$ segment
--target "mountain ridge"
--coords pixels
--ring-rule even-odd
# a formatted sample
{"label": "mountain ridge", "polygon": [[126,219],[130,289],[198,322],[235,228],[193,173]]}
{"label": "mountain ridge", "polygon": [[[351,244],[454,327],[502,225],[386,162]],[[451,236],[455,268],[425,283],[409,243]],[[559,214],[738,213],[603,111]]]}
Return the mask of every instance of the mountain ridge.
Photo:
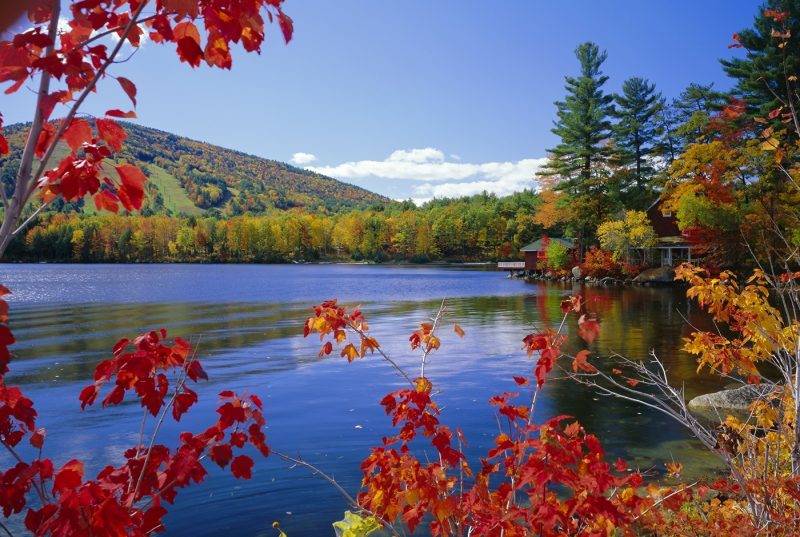
{"label": "mountain ridge", "polygon": [[[391,203],[390,199],[357,186],[277,160],[266,158],[129,122],[120,122],[129,135],[115,161],[136,164],[149,178],[142,214],[235,216],[241,214],[263,214],[275,210],[302,209],[329,212]],[[0,179],[9,184],[15,170],[14,161],[19,158],[29,124],[19,123],[3,127],[11,145],[11,153],[0,161]],[[93,204],[89,199],[75,204],[63,204],[59,208],[66,211],[94,212]],[[67,153],[64,147],[54,155],[53,166]],[[109,166],[106,171],[114,174]]]}

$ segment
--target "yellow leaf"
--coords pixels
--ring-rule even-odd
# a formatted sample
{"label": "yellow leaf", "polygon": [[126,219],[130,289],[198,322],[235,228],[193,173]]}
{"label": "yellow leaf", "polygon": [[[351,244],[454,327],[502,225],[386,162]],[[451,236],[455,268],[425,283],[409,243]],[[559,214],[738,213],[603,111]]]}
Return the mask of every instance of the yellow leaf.
{"label": "yellow leaf", "polygon": [[432,387],[432,383],[427,379],[423,377],[415,379],[415,388],[418,393],[422,393],[430,391]]}
{"label": "yellow leaf", "polygon": [[332,523],[337,537],[365,537],[374,532],[380,528],[379,522],[373,516],[363,517],[350,511],[345,511],[343,520]]}
{"label": "yellow leaf", "polygon": [[351,342],[341,350],[340,356],[347,358],[348,362],[352,362],[355,359],[360,357],[359,352]]}
{"label": "yellow leaf", "polygon": [[760,147],[763,150],[768,151],[772,151],[776,150],[779,146],[779,142],[776,138],[772,137],[763,142]]}

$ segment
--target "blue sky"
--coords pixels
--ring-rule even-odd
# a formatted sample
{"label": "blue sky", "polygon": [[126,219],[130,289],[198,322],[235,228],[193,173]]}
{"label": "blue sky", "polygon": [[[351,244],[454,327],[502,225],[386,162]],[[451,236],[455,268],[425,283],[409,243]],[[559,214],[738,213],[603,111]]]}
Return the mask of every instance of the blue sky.
{"label": "blue sky", "polygon": [[[557,141],[551,132],[555,100],[563,98],[564,75],[578,71],[573,48],[590,39],[609,52],[604,72],[611,77],[606,89],[616,91],[629,76],[650,78],[667,97],[676,96],[689,82],[714,83],[720,88],[730,87],[717,61],[738,52],[727,49],[732,34],[751,24],[760,2],[748,0],[652,1],[426,0],[386,1],[364,0],[286,0],[285,10],[295,20],[295,38],[284,46],[274,26],[261,55],[236,54],[232,71],[193,69],[178,62],[173,49],[147,42],[128,62],[116,66],[114,73],[130,78],[138,85],[138,123],[257,155],[309,167],[391,197],[423,199],[436,195],[470,194],[484,189],[502,194],[533,185],[536,166]],[[107,80],[83,109],[91,114],[128,106],[127,99],[114,80]],[[24,88],[15,95],[0,97],[0,108],[7,123],[30,120],[33,94]]]}

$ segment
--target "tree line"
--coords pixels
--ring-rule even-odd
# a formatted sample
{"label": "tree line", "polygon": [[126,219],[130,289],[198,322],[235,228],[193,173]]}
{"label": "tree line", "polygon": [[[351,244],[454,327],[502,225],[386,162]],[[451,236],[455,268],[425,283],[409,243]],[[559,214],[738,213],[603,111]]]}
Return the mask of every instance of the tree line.
{"label": "tree line", "polygon": [[529,190],[501,198],[486,193],[454,200],[435,200],[419,208],[410,202],[395,203],[385,206],[327,214],[299,211],[274,211],[264,215],[245,215],[224,219],[210,217],[142,216],[121,216],[110,214],[53,213],[44,215],[9,247],[8,259],[23,261],[130,262],[279,262],[325,260],[363,260],[376,261],[409,260],[413,262],[497,260],[517,257],[520,248],[538,237],[544,229],[535,222],[536,209],[540,202],[539,196]]}

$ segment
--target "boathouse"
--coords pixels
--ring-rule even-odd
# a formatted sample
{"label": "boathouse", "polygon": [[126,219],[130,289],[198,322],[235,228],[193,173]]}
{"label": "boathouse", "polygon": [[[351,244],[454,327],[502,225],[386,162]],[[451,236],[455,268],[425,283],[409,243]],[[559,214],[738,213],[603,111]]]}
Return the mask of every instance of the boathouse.
{"label": "boathouse", "polygon": [[647,209],[646,214],[657,236],[657,244],[653,249],[655,253],[654,262],[664,266],[676,266],[683,262],[692,262],[691,246],[681,232],[678,226],[676,217],[670,212],[663,210],[663,199],[658,199]]}

